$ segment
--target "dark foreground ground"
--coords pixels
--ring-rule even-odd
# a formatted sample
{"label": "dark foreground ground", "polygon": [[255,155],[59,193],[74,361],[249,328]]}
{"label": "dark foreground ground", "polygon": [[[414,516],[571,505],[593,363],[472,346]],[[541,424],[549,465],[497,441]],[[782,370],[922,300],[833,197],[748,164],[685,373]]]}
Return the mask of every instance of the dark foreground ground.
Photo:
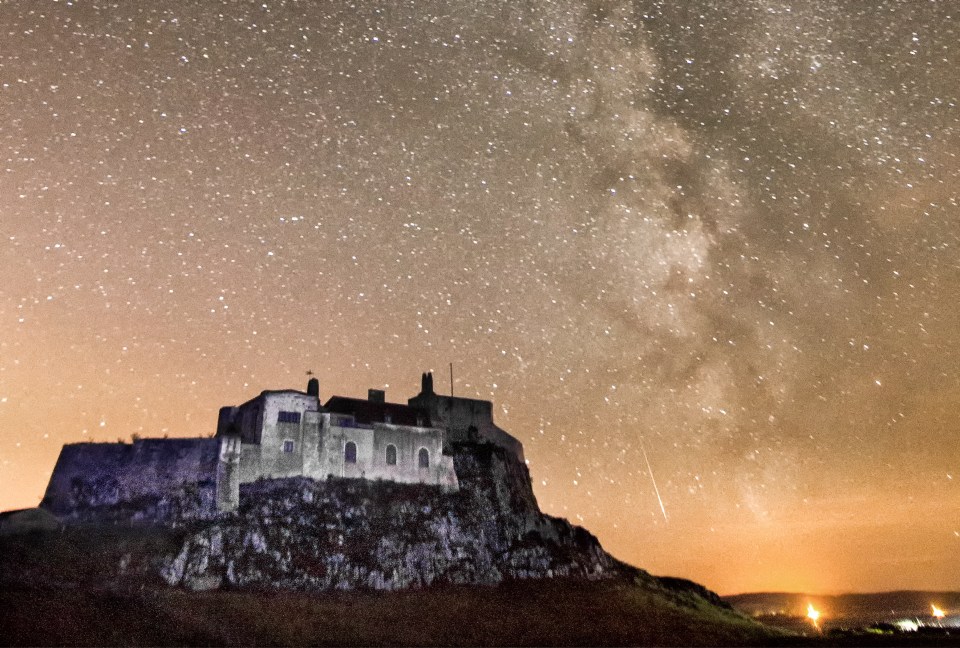
{"label": "dark foreground ground", "polygon": [[117,570],[131,552],[172,553],[180,542],[176,532],[126,529],[68,530],[0,537],[0,645],[71,645],[75,646],[180,645],[454,645],[576,646],[599,645],[872,645],[956,645],[948,641],[884,636],[809,638],[788,635],[694,596],[627,580],[601,581],[562,579],[511,582],[494,587],[444,586],[417,591],[312,593],[244,590],[195,592],[169,587],[144,572]]}
{"label": "dark foreground ground", "polygon": [[482,588],[465,587],[402,593],[347,593],[327,594],[227,592],[68,590],[9,589],[0,594],[0,605],[5,611],[3,642],[8,645],[576,645],[762,645],[770,636],[747,621],[724,619],[710,613],[696,613],[667,605],[635,588],[553,581]]}
{"label": "dark foreground ground", "polygon": [[535,646],[647,645],[920,646],[956,646],[956,637],[857,635],[805,638],[777,636],[744,621],[731,621],[709,613],[693,613],[667,605],[633,587],[551,581],[507,585],[494,588],[458,588],[402,593],[344,593],[317,595],[290,593],[152,591],[5,589],[0,595],[3,623],[0,640],[5,645],[158,645],[293,645],[502,645]]}
{"label": "dark foreground ground", "polygon": [[745,617],[717,606],[671,582],[597,581],[562,579],[515,581],[496,586],[440,586],[418,591],[392,592],[361,591],[324,593],[245,589],[196,592],[167,586],[149,570],[135,569],[139,556],[162,556],[176,551],[184,531],[118,528],[71,529],[0,536],[0,645],[521,645],[766,645],[781,635]]}

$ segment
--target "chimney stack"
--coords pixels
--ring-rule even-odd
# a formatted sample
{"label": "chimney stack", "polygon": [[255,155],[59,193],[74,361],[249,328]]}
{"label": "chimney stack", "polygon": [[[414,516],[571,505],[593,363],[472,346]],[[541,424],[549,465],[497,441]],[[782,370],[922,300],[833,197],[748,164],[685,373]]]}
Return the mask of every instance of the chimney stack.
{"label": "chimney stack", "polygon": [[307,389],[307,395],[317,397],[319,400],[319,382],[317,378],[310,378],[308,382]]}
{"label": "chimney stack", "polygon": [[432,371],[428,373],[422,373],[421,382],[421,394],[434,394],[433,385],[433,378]]}

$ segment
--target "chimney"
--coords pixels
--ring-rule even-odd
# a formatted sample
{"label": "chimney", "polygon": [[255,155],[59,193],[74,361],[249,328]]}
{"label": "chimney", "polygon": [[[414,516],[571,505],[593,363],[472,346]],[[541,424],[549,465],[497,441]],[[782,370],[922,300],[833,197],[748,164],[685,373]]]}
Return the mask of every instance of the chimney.
{"label": "chimney", "polygon": [[421,382],[421,394],[433,394],[433,379],[432,372],[427,373],[422,373]]}
{"label": "chimney", "polygon": [[385,391],[376,389],[368,389],[368,401],[374,403],[385,403]]}
{"label": "chimney", "polygon": [[310,378],[308,382],[307,389],[307,395],[317,397],[319,400],[319,383],[318,379],[314,378]]}

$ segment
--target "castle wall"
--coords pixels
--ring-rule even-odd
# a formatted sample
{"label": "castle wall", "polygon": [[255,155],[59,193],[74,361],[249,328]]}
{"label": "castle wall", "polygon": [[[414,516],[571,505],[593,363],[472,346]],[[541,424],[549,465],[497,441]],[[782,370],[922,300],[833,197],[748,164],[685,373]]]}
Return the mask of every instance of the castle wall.
{"label": "castle wall", "polygon": [[492,402],[475,399],[445,396],[433,393],[422,393],[408,400],[409,405],[427,411],[434,425],[448,428],[447,440],[451,442],[473,441],[484,440],[509,450],[522,461],[524,457],[522,445],[519,441],[493,423]]}
{"label": "castle wall", "polygon": [[[220,408],[215,439],[147,439],[129,443],[84,443],[64,446],[49,485],[43,505],[56,514],[150,497],[161,499],[190,484],[197,488],[187,492],[199,494],[202,508],[232,511],[239,505],[239,485],[263,478],[275,479],[303,476],[321,480],[332,476],[439,485],[452,491],[459,488],[452,458],[443,454],[445,435],[444,427],[422,427],[423,413],[395,404],[381,404],[381,411],[371,411],[366,402],[343,399],[348,407],[360,407],[362,424],[353,415],[320,410],[319,394],[285,390],[264,392],[240,406]],[[429,392],[410,400],[433,414],[436,422],[448,426],[453,441],[474,434],[506,447],[522,459],[522,446],[492,423],[491,403],[485,401],[440,397]],[[356,444],[356,462],[345,463],[346,444]],[[390,446],[396,449],[396,463],[388,463],[387,453]],[[428,452],[428,465],[420,467],[420,450]]]}
{"label": "castle wall", "polygon": [[[456,491],[457,482],[451,458],[442,454],[444,431],[437,428],[423,428],[380,423],[369,425],[357,424],[352,417],[335,414],[327,414],[327,423],[324,429],[321,448],[323,474],[316,477],[321,479],[331,475],[337,477],[379,479],[408,483],[425,483],[439,485]],[[348,442],[353,442],[357,447],[356,464],[345,463],[345,447]],[[430,466],[422,470],[418,464],[418,452],[422,448],[428,449]],[[393,445],[397,452],[397,463],[391,466],[386,462],[387,445]]]}
{"label": "castle wall", "polygon": [[261,463],[261,446],[254,444],[242,443],[241,448],[239,479],[240,483],[248,483],[256,480],[262,476]]}
{"label": "castle wall", "polygon": [[317,479],[322,478],[321,461],[321,438],[323,430],[323,417],[319,412],[307,411],[303,417],[302,440],[302,474]]}
{"label": "castle wall", "polygon": [[[374,479],[384,479],[409,483],[443,483],[445,468],[443,460],[443,431],[435,428],[416,428],[386,424],[376,424],[374,428],[373,455],[371,466],[368,472],[368,477]],[[428,468],[420,468],[418,462],[418,453],[421,448],[428,450],[429,464]],[[387,465],[387,445],[393,445],[397,451],[397,464]]]}
{"label": "castle wall", "polygon": [[[319,403],[316,397],[293,391],[263,392],[260,397],[240,407],[244,410],[249,404],[257,413],[244,418],[242,435],[245,440],[249,437],[265,447],[278,447],[282,450],[282,444],[285,438],[297,442],[297,447],[302,449],[302,439],[299,427],[303,422],[304,414],[309,411],[318,411]],[[299,423],[282,422],[278,420],[280,412],[290,412],[298,414],[300,419]],[[247,432],[246,427],[249,423],[259,427],[252,434]]]}
{"label": "castle wall", "polygon": [[[292,391],[267,392],[237,408],[223,408],[218,426],[218,435],[235,431],[242,441],[239,465],[239,483],[248,483],[260,478],[279,478],[306,475],[316,472],[319,461],[318,450],[319,431],[318,397]],[[297,414],[298,421],[281,420],[281,412]],[[292,448],[288,453],[286,443],[292,443]],[[223,422],[228,416],[232,422]]]}
{"label": "castle wall", "polygon": [[[302,423],[276,423],[271,426],[265,424],[262,439],[260,445],[260,474],[265,477],[276,478],[290,477],[303,474],[303,456],[304,444]],[[293,450],[289,452],[285,451],[284,443],[293,442]]]}
{"label": "castle wall", "polygon": [[64,445],[46,491],[43,506],[55,513],[67,513],[78,508],[109,505],[144,497],[160,497],[187,484],[193,484],[208,492],[211,503],[215,495],[221,439],[144,439],[131,443],[84,443]]}
{"label": "castle wall", "polygon": [[444,396],[431,393],[421,394],[407,401],[412,407],[418,407],[429,412],[433,424],[446,426],[452,432],[463,434],[471,427],[478,429],[493,423],[492,402],[473,399]]}
{"label": "castle wall", "polygon": [[[372,426],[357,424],[353,417],[337,414],[325,414],[321,448],[322,474],[317,477],[323,479],[329,476],[355,478],[365,478],[372,463],[374,451]],[[344,462],[345,448],[348,442],[353,442],[357,448],[356,463],[348,464]]]}

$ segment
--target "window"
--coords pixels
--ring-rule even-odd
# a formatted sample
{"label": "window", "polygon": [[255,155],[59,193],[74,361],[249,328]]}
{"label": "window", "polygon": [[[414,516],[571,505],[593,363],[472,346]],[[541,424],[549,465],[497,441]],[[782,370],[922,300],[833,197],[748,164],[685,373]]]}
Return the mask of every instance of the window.
{"label": "window", "polygon": [[418,453],[418,464],[419,468],[429,468],[430,463],[429,456],[429,451],[425,448],[421,448]]}
{"label": "window", "polygon": [[344,462],[348,464],[357,464],[357,448],[354,442],[350,441],[345,444],[344,451]]}
{"label": "window", "polygon": [[391,444],[386,447],[386,465],[397,465],[397,450],[395,446]]}
{"label": "window", "polygon": [[277,423],[287,423],[300,424],[300,412],[279,411],[278,416]]}
{"label": "window", "polygon": [[283,453],[293,453],[295,448],[295,442],[292,440],[285,440],[283,444]]}

